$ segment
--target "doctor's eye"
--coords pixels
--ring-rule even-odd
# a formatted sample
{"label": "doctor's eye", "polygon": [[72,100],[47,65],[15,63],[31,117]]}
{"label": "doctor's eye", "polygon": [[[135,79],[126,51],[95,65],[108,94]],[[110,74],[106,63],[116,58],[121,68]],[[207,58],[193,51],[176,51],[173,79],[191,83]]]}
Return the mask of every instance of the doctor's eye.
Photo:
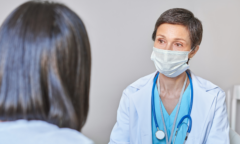
{"label": "doctor's eye", "polygon": [[183,45],[179,43],[176,43],[177,48],[178,47],[182,47]]}
{"label": "doctor's eye", "polygon": [[165,43],[164,40],[159,39],[158,41],[162,44]]}

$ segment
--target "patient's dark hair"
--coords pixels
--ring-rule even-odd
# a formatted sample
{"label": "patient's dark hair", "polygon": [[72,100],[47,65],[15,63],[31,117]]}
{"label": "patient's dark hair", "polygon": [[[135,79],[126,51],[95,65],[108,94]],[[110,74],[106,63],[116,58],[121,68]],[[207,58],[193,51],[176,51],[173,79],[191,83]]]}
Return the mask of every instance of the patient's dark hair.
{"label": "patient's dark hair", "polygon": [[43,120],[61,127],[71,128],[80,131],[85,123],[87,117],[89,104],[89,93],[90,81],[91,61],[90,46],[88,36],[84,25],[80,18],[71,10],[62,4],[47,2],[40,2],[30,1],[21,5],[12,12],[3,23],[0,29],[0,121],[12,121],[20,119],[33,120]]}
{"label": "patient's dark hair", "polygon": [[160,25],[165,23],[182,25],[186,27],[188,29],[191,41],[191,48],[193,49],[198,45],[200,45],[202,38],[203,30],[201,21],[195,17],[193,13],[186,9],[180,8],[172,8],[174,9],[170,9],[161,14],[156,23],[155,26],[152,36],[153,41],[155,41],[156,35],[157,30]]}

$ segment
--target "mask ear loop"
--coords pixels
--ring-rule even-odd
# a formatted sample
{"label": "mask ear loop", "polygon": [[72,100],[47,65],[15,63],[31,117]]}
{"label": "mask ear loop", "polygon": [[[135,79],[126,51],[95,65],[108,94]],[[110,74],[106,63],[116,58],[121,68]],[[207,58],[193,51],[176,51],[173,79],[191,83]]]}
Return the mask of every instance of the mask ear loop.
{"label": "mask ear loop", "polygon": [[[194,46],[192,49],[191,47],[191,51],[190,49],[189,54],[196,49],[195,48]],[[189,64],[190,58],[187,59],[189,60],[185,63]]]}

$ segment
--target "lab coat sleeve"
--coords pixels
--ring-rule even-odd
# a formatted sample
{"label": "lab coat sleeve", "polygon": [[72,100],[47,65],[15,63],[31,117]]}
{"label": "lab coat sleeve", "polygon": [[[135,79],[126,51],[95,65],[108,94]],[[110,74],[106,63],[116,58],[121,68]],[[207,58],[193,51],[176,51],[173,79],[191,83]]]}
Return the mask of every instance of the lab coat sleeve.
{"label": "lab coat sleeve", "polygon": [[129,89],[125,89],[127,90],[124,90],[121,98],[117,113],[117,121],[111,133],[110,140],[109,144],[130,144],[129,131],[129,99],[128,95],[129,93]]}
{"label": "lab coat sleeve", "polygon": [[210,132],[207,139],[206,144],[229,144],[229,125],[228,118],[226,110],[225,95],[225,94],[221,89],[219,93],[218,91],[218,95],[216,99],[215,108],[213,119],[212,126],[210,130]]}

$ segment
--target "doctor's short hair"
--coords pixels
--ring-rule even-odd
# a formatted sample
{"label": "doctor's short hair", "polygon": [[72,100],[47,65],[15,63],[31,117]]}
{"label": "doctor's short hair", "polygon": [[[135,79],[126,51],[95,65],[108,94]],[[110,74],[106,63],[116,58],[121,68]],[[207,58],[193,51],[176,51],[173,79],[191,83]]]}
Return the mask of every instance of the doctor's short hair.
{"label": "doctor's short hair", "polygon": [[12,121],[20,119],[31,120],[42,120],[56,125],[60,127],[64,127],[74,129],[80,131],[86,121],[89,107],[89,92],[90,82],[91,60],[90,45],[87,33],[84,24],[77,14],[62,4],[50,2],[41,2],[31,1],[23,4],[16,8],[5,20],[0,29],[0,121]]}
{"label": "doctor's short hair", "polygon": [[156,35],[157,30],[160,25],[165,23],[182,25],[186,27],[188,29],[190,37],[191,43],[191,48],[193,49],[198,45],[200,45],[202,38],[203,31],[202,24],[200,20],[196,18],[192,12],[186,9],[180,8],[172,8],[174,9],[170,9],[161,14],[156,23],[155,26],[152,36],[153,41],[155,41]]}

